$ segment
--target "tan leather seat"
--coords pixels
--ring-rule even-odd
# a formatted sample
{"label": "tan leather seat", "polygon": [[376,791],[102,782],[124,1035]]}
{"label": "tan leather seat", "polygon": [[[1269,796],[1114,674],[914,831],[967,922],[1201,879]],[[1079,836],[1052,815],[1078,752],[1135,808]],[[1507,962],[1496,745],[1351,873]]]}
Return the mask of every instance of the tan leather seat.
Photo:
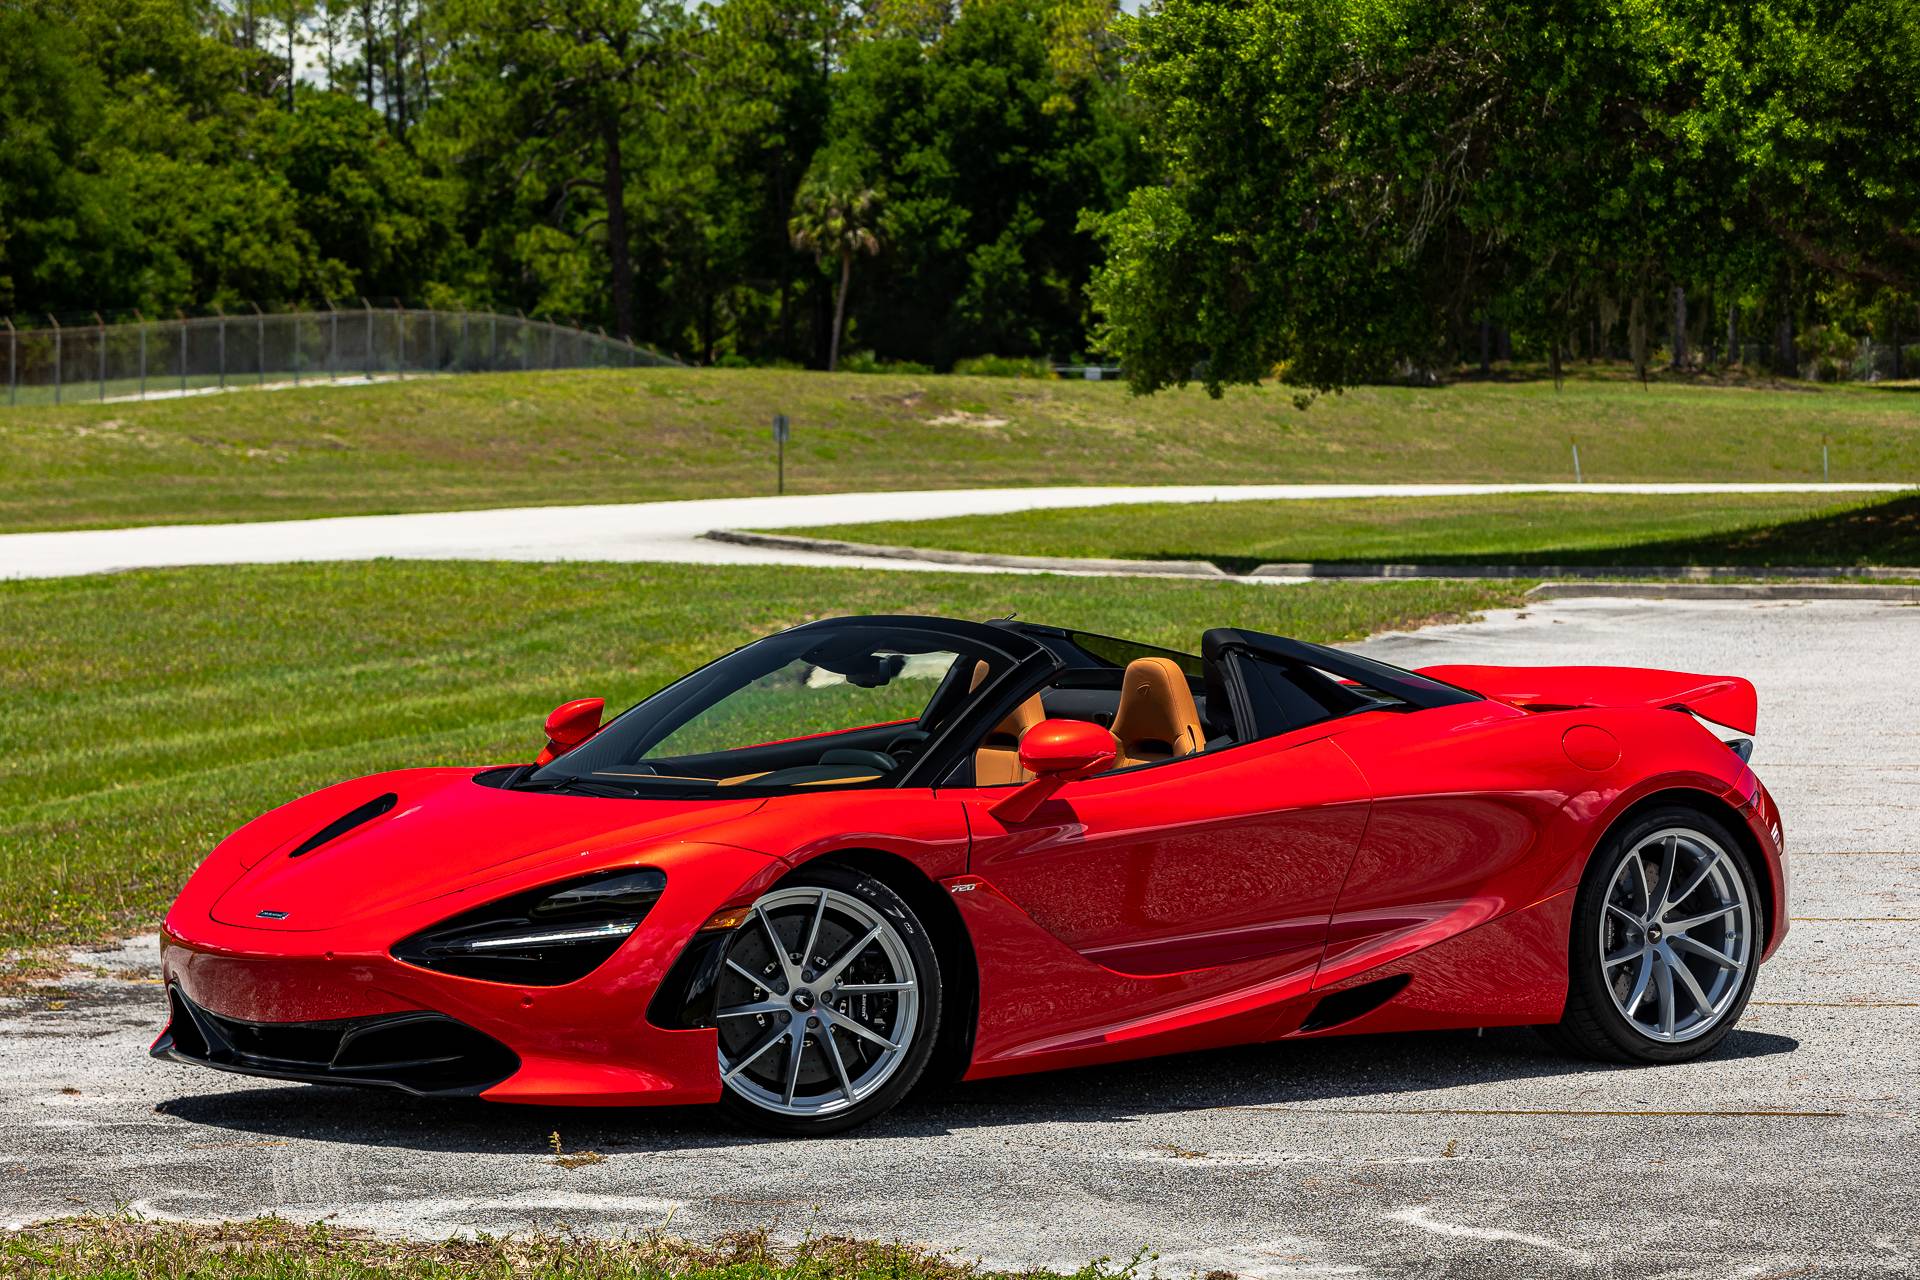
{"label": "tan leather seat", "polygon": [[[976,786],[992,786],[1026,783],[1033,776],[1020,765],[1018,751],[1019,737],[1046,717],[1040,696],[1036,694],[1022,702],[986,735],[974,756],[974,780]],[[977,689],[987,674],[987,664],[976,663],[969,689]]]}
{"label": "tan leather seat", "polygon": [[1172,659],[1145,656],[1127,665],[1112,730],[1120,745],[1119,768],[1175,758],[1199,751],[1204,743],[1204,731],[1188,678]]}

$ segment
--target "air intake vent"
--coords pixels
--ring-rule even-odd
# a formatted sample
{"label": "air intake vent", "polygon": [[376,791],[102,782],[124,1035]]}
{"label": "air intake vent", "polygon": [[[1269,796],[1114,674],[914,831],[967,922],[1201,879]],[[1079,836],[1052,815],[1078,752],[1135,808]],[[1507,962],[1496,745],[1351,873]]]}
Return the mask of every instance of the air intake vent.
{"label": "air intake vent", "polygon": [[355,808],[316,832],[289,854],[289,858],[297,858],[309,853],[350,830],[394,809],[398,799],[396,793],[386,793]]}
{"label": "air intake vent", "polygon": [[1305,1032],[1321,1031],[1352,1021],[1380,1007],[1400,993],[1411,980],[1411,976],[1403,973],[1333,993],[1319,1001],[1298,1030]]}

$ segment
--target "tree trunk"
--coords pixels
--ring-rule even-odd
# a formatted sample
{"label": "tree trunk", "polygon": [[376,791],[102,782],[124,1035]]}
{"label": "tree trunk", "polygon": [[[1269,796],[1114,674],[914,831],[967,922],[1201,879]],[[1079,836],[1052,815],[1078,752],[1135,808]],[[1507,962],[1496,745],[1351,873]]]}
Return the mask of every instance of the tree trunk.
{"label": "tree trunk", "polygon": [[1648,331],[1644,290],[1636,290],[1631,303],[1629,318],[1629,340],[1630,356],[1637,376],[1644,384],[1647,380],[1648,370]]}
{"label": "tree trunk", "polygon": [[1890,334],[1893,356],[1891,377],[1896,380],[1904,379],[1904,363],[1902,347],[1902,336],[1897,309],[1890,320]]}
{"label": "tree trunk", "polygon": [[1727,318],[1726,339],[1729,365],[1740,363],[1742,354],[1739,348],[1735,306],[1730,300],[1727,306]]}
{"label": "tree trunk", "polygon": [[844,249],[841,254],[841,268],[839,284],[836,291],[834,315],[829,349],[828,372],[836,371],[850,277],[851,264],[853,255],[851,249]]}
{"label": "tree trunk", "polygon": [[1671,315],[1670,326],[1670,367],[1675,370],[1685,370],[1690,364],[1687,315],[1687,301],[1685,287],[1675,283],[1670,290]]}
{"label": "tree trunk", "polygon": [[612,308],[617,336],[626,341],[633,341],[632,265],[624,202],[624,180],[622,168],[620,123],[617,112],[609,110],[602,118],[601,129],[604,157],[603,195],[607,205],[607,233],[611,271]]}
{"label": "tree trunk", "polygon": [[1479,323],[1479,371],[1484,376],[1490,374],[1492,337],[1490,322],[1483,317]]}
{"label": "tree trunk", "polygon": [[360,12],[361,20],[361,46],[366,104],[369,111],[376,110],[374,68],[373,0],[362,0]]}
{"label": "tree trunk", "polygon": [[1796,376],[1798,371],[1797,353],[1795,349],[1793,320],[1789,314],[1783,312],[1777,323],[1775,338],[1775,357],[1777,368],[1784,376]]}

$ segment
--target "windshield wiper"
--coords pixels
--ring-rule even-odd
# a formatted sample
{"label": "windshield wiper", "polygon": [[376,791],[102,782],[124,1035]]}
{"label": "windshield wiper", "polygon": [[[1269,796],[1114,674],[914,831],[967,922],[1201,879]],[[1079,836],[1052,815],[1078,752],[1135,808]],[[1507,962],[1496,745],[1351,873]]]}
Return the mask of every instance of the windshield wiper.
{"label": "windshield wiper", "polygon": [[639,787],[616,783],[573,777],[557,779],[526,779],[517,784],[516,789],[544,791],[557,793],[570,791],[582,794],[618,798],[636,798],[644,794]]}

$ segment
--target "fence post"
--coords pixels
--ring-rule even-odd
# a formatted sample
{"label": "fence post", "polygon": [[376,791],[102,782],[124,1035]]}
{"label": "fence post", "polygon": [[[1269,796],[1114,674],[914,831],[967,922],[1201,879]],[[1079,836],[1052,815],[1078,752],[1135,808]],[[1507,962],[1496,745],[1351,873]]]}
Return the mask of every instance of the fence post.
{"label": "fence post", "polygon": [[135,314],[139,322],[139,398],[144,401],[147,375],[147,322],[139,309],[135,307]]}
{"label": "fence post", "polygon": [[498,367],[497,332],[497,314],[490,311],[488,316],[489,322],[489,356],[488,365],[489,371],[497,371]]}
{"label": "fence post", "polygon": [[183,309],[175,308],[179,326],[179,362],[178,375],[180,392],[183,396],[187,389],[187,374],[188,358],[187,347],[188,323]]}
{"label": "fence post", "polygon": [[338,371],[338,348],[337,311],[329,297],[326,301],[329,311],[329,338],[328,367],[330,380],[337,381]]}
{"label": "fence post", "polygon": [[439,363],[439,352],[437,342],[437,313],[429,304],[427,311],[429,319],[429,339],[427,361],[428,373],[437,372]]}
{"label": "fence post", "polygon": [[49,313],[49,319],[55,332],[54,351],[54,404],[61,404],[62,388],[63,334],[56,316]]}
{"label": "fence post", "polygon": [[530,369],[530,353],[532,342],[528,333],[527,320],[524,311],[516,309],[520,319],[520,333],[523,340],[522,344],[522,366],[523,372]]}
{"label": "fence post", "polygon": [[9,316],[5,321],[9,335],[9,389],[8,402],[10,406],[17,404],[17,333]]}
{"label": "fence post", "polygon": [[96,320],[98,399],[103,403],[106,398],[106,338],[104,320],[97,310],[94,314]]}
{"label": "fence post", "polygon": [[256,385],[263,385],[265,373],[264,328],[264,317],[257,303],[250,301],[249,303],[256,315]]}
{"label": "fence post", "polygon": [[404,381],[405,374],[404,370],[406,349],[405,328],[405,311],[400,301],[396,296],[393,300],[396,320],[396,372],[399,380]]}
{"label": "fence post", "polygon": [[225,388],[226,364],[226,318],[223,310],[216,304],[215,308],[218,319],[218,385],[222,392]]}
{"label": "fence post", "polygon": [[470,312],[462,310],[460,320],[460,340],[459,353],[460,359],[456,363],[463,366],[470,362],[468,334],[469,330]]}
{"label": "fence post", "polygon": [[373,310],[368,300],[362,295],[361,299],[365,316],[364,363],[363,375],[368,382],[372,381],[373,321]]}

